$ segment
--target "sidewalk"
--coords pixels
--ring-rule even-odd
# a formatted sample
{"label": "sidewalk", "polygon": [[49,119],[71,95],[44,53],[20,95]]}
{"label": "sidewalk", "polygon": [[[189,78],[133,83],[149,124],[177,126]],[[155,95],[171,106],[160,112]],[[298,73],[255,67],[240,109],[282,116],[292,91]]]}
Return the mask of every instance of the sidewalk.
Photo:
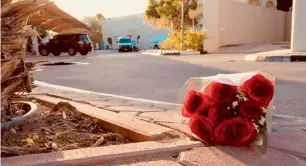
{"label": "sidewalk", "polygon": [[89,148],[43,154],[3,158],[2,165],[42,165],[46,164],[53,165],[132,165],[146,166],[144,165],[176,166],[180,166],[184,165],[189,166],[220,165],[248,165],[255,166],[264,165],[287,166],[306,166],[306,126],[293,124],[289,126],[285,126],[286,121],[282,121],[287,117],[278,116],[278,122],[274,124],[272,132],[269,137],[268,150],[266,156],[258,156],[248,153],[238,148],[217,146],[215,147],[208,147],[197,141],[190,141],[188,137],[193,137],[188,128],[187,123],[182,123],[178,106],[167,104],[159,104],[141,101],[135,101],[124,99],[87,93],[74,92],[70,90],[61,90],[54,88],[39,86],[28,96],[33,97],[42,102],[48,103],[52,106],[61,101],[68,102],[75,107],[81,112],[101,120],[104,127],[132,136],[139,141],[148,141],[128,144],[93,148]]}
{"label": "sidewalk", "polygon": [[170,55],[168,56],[178,55],[182,56],[193,55],[198,55],[205,54],[204,52],[202,53],[199,51],[183,51],[183,52],[179,50],[147,50],[140,52],[145,55],[161,56],[165,56]]}
{"label": "sidewalk", "polygon": [[[72,89],[67,88],[66,90],[49,87],[45,87],[41,85],[35,88],[31,94],[46,94],[50,96],[60,98],[77,102],[84,103],[100,108],[114,112],[127,115],[141,117],[139,118],[144,118],[150,121],[160,121],[173,122],[174,120],[179,123],[180,112],[179,110],[181,105],[164,102],[152,101],[143,99],[125,98],[119,98],[115,96],[111,96],[81,92],[77,92]],[[173,119],[168,120],[169,116]]]}
{"label": "sidewalk", "polygon": [[246,55],[245,58],[246,61],[265,62],[291,62],[306,61],[306,53],[304,52],[291,52],[291,50],[289,49],[282,49],[278,50],[264,52],[261,52],[253,54]]}

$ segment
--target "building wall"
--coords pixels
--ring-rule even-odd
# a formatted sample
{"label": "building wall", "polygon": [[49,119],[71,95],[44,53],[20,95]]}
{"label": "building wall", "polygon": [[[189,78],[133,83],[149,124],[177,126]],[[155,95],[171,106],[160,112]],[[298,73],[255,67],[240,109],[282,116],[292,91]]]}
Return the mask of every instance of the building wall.
{"label": "building wall", "polygon": [[153,36],[166,35],[168,35],[169,30],[167,29],[155,29],[149,26],[144,24],[143,17],[144,19],[144,14],[139,14],[135,15],[127,16],[122,17],[112,18],[102,23],[103,40],[106,41],[109,37],[113,39],[112,40],[113,48],[116,49],[117,45],[116,41],[119,36],[127,35],[131,35],[132,36],[132,40],[137,40],[137,36],[139,35],[140,37],[140,41],[141,42],[137,43],[137,47],[143,50],[144,49],[149,49],[152,35]]}
{"label": "building wall", "polygon": [[285,12],[270,9],[258,6],[244,4],[226,0],[220,0],[219,5],[219,12],[220,34],[220,46],[231,44],[255,43],[264,42],[271,42],[284,41],[286,14]]}
{"label": "building wall", "polygon": [[292,13],[291,11],[286,13],[285,32],[285,41],[291,41],[291,28],[292,24],[291,26],[292,22]]}
{"label": "building wall", "polygon": [[293,7],[292,16],[292,23],[293,21],[291,32],[292,36],[291,37],[291,51],[294,52],[306,52],[306,23],[305,19],[306,13],[306,1],[304,0],[293,0],[293,2],[292,9]]}
{"label": "building wall", "polygon": [[223,0],[204,0],[203,6],[210,6],[210,8],[204,8],[203,13],[203,26],[205,30],[206,28],[208,38],[204,42],[204,47],[208,52],[212,52],[218,49],[220,46],[236,44],[256,43],[273,42],[282,42],[287,40],[289,36],[289,32],[291,28],[291,21],[290,16],[287,15],[287,12],[280,11],[265,7],[262,6],[250,5],[247,3],[243,3],[235,1]]}

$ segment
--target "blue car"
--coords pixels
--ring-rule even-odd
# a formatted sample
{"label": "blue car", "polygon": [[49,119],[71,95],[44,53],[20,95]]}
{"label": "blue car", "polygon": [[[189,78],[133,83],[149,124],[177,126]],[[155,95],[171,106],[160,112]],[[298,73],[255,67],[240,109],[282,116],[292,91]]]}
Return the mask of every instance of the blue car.
{"label": "blue car", "polygon": [[118,51],[121,52],[125,51],[129,52],[133,52],[133,44],[130,38],[131,37],[125,36],[123,37],[119,37],[118,40]]}
{"label": "blue car", "polygon": [[160,42],[161,42],[167,39],[167,36],[152,36],[150,45],[150,49],[160,49],[161,45],[160,47]]}

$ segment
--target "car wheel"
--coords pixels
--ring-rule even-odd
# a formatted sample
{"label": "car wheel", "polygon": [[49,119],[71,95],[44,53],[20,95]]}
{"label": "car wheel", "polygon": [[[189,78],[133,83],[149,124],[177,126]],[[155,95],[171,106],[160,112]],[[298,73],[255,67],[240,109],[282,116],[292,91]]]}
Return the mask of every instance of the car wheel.
{"label": "car wheel", "polygon": [[60,52],[53,52],[51,53],[55,56],[58,56],[62,53]]}
{"label": "car wheel", "polygon": [[84,56],[88,54],[88,51],[80,51],[80,54]]}
{"label": "car wheel", "polygon": [[48,56],[49,54],[49,52],[47,48],[43,48],[39,49],[39,51],[40,55],[44,56]]}
{"label": "car wheel", "polygon": [[158,45],[154,45],[154,49],[159,49],[159,46]]}
{"label": "car wheel", "polygon": [[71,47],[68,49],[68,54],[71,56],[75,56],[77,52],[76,52],[75,48]]}

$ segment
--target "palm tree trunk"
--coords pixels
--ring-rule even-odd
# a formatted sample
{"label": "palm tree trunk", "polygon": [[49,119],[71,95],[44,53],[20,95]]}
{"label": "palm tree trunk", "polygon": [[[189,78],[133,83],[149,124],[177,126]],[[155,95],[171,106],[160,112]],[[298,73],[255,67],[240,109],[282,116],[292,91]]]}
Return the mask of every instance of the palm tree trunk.
{"label": "palm tree trunk", "polygon": [[28,18],[33,14],[39,10],[40,6],[38,2],[34,0],[25,0],[11,4],[12,0],[2,0],[1,5],[1,117],[1,122],[9,121],[9,117],[14,111],[11,100],[15,95],[16,92],[20,92],[24,91],[31,92],[31,80],[30,72],[26,66],[24,59],[26,56],[26,36],[24,31]]}

